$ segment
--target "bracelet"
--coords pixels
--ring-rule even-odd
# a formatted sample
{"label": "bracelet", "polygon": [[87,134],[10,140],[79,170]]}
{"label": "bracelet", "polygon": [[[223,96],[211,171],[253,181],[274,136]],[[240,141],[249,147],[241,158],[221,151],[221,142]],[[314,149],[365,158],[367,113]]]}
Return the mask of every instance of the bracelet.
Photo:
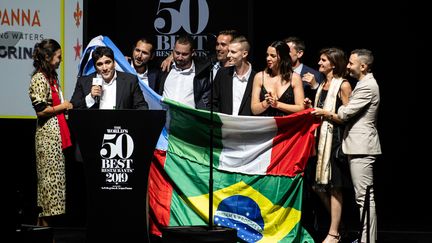
{"label": "bracelet", "polygon": [[55,106],[52,106],[52,110],[55,115],[56,111],[54,107]]}

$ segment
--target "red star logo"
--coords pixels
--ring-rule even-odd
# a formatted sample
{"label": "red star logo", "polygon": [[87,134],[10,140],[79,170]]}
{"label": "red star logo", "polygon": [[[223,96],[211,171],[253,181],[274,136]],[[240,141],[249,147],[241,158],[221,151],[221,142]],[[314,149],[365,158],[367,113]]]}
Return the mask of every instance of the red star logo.
{"label": "red star logo", "polygon": [[76,61],[78,57],[79,60],[81,53],[81,49],[82,45],[80,45],[79,41],[77,38],[77,42],[75,46],[73,46],[73,47],[75,51],[75,59]]}
{"label": "red star logo", "polygon": [[82,16],[82,10],[80,9],[79,2],[77,2],[76,9],[74,13],[74,17],[75,21],[77,27],[79,27],[81,18]]}

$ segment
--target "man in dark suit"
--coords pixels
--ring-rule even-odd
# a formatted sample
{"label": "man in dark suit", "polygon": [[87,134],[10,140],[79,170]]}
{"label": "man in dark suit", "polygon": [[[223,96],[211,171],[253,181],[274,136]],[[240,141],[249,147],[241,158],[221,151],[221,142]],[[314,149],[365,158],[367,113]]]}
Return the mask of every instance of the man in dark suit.
{"label": "man in dark suit", "polygon": [[190,36],[183,35],[176,40],[173,52],[173,58],[174,62],[171,69],[161,74],[159,94],[166,98],[173,100],[198,109],[209,109],[211,104],[210,97],[210,63],[207,62],[203,63],[196,61],[193,57],[194,50],[193,41]]}
{"label": "man in dark suit", "polygon": [[284,41],[290,48],[290,54],[292,62],[293,71],[297,73],[301,76],[303,82],[303,86],[305,95],[304,97],[309,99],[313,102],[315,98],[316,91],[320,83],[324,80],[324,76],[318,71],[302,63],[302,58],[304,54],[305,49],[306,49],[304,41],[297,37],[289,37],[284,39]]}
{"label": "man in dark suit", "polygon": [[71,101],[75,109],[148,109],[148,105],[144,98],[142,91],[139,86],[137,77],[131,74],[118,71],[115,70],[114,52],[109,47],[99,46],[93,51],[92,56],[96,72],[87,76],[82,76],[78,78]]}
{"label": "man in dark suit", "polygon": [[251,96],[253,80],[256,73],[252,68],[252,65],[247,61],[250,48],[250,44],[244,36],[238,36],[231,41],[228,47],[227,61],[230,66],[219,69],[214,81],[213,92],[213,100],[212,102],[214,111],[232,115],[252,115],[251,106]]}
{"label": "man in dark suit", "polygon": [[152,89],[157,93],[159,89],[159,75],[160,69],[155,66],[153,62],[154,56],[154,49],[155,45],[150,39],[143,37],[136,42],[132,52],[132,57],[128,59],[131,64],[134,68],[137,73],[138,77]]}

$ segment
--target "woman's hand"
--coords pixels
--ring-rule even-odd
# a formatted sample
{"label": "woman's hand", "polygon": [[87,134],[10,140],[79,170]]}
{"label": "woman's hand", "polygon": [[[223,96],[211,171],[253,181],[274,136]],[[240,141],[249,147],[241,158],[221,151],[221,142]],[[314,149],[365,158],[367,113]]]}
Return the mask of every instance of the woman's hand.
{"label": "woman's hand", "polygon": [[269,92],[265,94],[265,99],[266,101],[271,107],[276,108],[277,108],[278,103],[278,99],[276,95],[274,95],[270,90]]}
{"label": "woman's hand", "polygon": [[305,109],[312,108],[312,102],[309,98],[305,98],[303,104]]}
{"label": "woman's hand", "polygon": [[69,111],[67,110],[73,109],[73,104],[71,103],[67,100],[66,100],[63,102],[64,110]]}
{"label": "woman's hand", "polygon": [[316,108],[310,113],[313,115],[317,117],[323,117],[325,115],[326,111],[321,108]]}

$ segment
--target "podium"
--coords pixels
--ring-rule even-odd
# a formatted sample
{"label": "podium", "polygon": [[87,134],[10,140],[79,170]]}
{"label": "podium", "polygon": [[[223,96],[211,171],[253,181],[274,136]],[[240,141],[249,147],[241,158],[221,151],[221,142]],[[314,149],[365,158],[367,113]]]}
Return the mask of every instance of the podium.
{"label": "podium", "polygon": [[149,169],[154,149],[165,122],[165,111],[157,110],[71,110],[69,114],[69,123],[73,134],[78,145],[83,159],[86,178],[87,202],[87,229],[86,242],[149,242],[148,233],[148,205],[147,194]]}

